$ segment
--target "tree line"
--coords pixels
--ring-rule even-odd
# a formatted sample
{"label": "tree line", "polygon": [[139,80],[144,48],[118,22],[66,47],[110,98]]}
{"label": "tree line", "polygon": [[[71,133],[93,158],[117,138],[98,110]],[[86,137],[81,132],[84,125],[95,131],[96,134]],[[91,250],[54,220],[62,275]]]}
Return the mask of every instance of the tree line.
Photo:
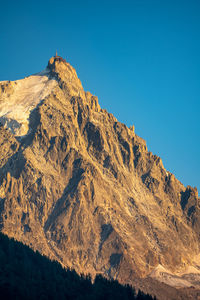
{"label": "tree line", "polygon": [[63,300],[69,299],[78,300],[135,300],[133,299],[140,300],[144,299],[149,300],[153,299],[151,296],[140,291],[137,294],[134,289],[128,285],[121,285],[115,280],[108,280],[100,275],[97,275],[94,283],[89,276],[78,275],[75,271],[64,269],[57,261],[50,261],[47,257],[43,256],[38,252],[35,252],[23,244],[7,237],[7,236],[0,233],[0,299],[33,300],[38,299],[47,300],[52,300],[56,299]]}

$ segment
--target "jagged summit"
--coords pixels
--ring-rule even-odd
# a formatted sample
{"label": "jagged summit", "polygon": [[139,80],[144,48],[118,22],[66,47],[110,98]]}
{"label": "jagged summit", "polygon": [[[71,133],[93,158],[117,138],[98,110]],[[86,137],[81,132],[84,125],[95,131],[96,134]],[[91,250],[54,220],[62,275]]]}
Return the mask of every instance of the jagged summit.
{"label": "jagged summit", "polygon": [[[190,187],[185,188],[171,173],[166,171],[160,158],[148,151],[145,141],[134,133],[134,130],[121,123],[111,114],[100,108],[97,97],[84,90],[74,68],[62,58],[54,56],[49,61],[48,66],[44,71],[15,82],[0,82],[0,120],[5,125],[0,127],[0,194],[1,208],[0,213],[1,231],[27,244],[52,258],[57,260],[67,267],[75,268],[79,273],[102,274],[108,277],[115,278],[124,283],[133,283],[136,277],[144,277],[153,274],[160,280],[166,277],[159,274],[163,269],[176,276],[188,268],[192,270],[200,268],[199,258],[200,242],[200,219],[199,200],[197,190]],[[195,277],[187,277],[187,286],[191,284],[197,286],[200,275],[196,274]],[[158,265],[161,266],[157,272],[152,272]],[[23,135],[23,139],[15,138]]]}
{"label": "jagged summit", "polygon": [[61,57],[56,55],[50,59],[46,69],[40,72],[17,81],[6,81],[0,82],[0,122],[14,134],[17,136],[21,137],[25,135],[29,132],[29,118],[31,111],[37,107],[40,103],[44,99],[53,92],[56,88],[65,86],[65,92],[75,96],[80,96],[86,100],[86,96],[80,81],[77,76],[75,69]]}
{"label": "jagged summit", "polygon": [[56,62],[57,63],[61,63],[61,62],[66,64],[66,66],[70,65],[66,62],[66,60],[62,58],[63,57],[57,55],[57,52],[56,55],[50,58],[50,60],[48,62],[48,67],[50,70],[55,69]]}
{"label": "jagged summit", "polygon": [[59,56],[55,56],[51,58],[50,59],[47,67],[50,71],[50,73],[53,78],[56,78],[61,88],[64,87],[64,90],[68,92],[69,95],[79,96],[83,98],[85,101],[85,93],[83,89],[82,85],[79,79],[78,78],[76,71],[70,64],[66,62],[66,60]]}

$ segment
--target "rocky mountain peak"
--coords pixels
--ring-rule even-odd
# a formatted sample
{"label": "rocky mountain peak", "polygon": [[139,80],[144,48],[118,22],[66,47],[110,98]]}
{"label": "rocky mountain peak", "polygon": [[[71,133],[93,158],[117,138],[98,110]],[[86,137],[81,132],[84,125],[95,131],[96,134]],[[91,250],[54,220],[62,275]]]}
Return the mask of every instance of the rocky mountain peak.
{"label": "rocky mountain peak", "polygon": [[[51,57],[48,62],[47,68],[52,72],[52,75],[57,76],[58,76],[58,74],[66,73],[66,72],[72,75],[73,73],[74,78],[78,79],[75,69],[68,63],[67,64],[66,60],[61,57],[56,55],[56,56]],[[70,80],[70,77],[69,78]]]}
{"label": "rocky mountain peak", "polygon": [[52,77],[57,79],[62,89],[63,87],[66,93],[66,90],[69,95],[79,96],[83,98],[81,99],[85,99],[85,95],[81,82],[78,77],[76,71],[70,64],[66,62],[66,60],[61,57],[56,55],[51,58],[50,59],[47,67],[50,71],[50,73]]}
{"label": "rocky mountain peak", "polygon": [[[0,220],[1,230],[8,235],[23,242],[51,258],[59,261],[63,266],[73,268],[80,273],[89,273],[93,276],[99,273],[124,283],[133,283],[136,277],[155,276],[161,281],[165,281],[165,273],[169,272],[168,277],[183,275],[186,269],[198,270],[200,266],[199,260],[200,240],[200,217],[199,202],[197,190],[190,187],[185,188],[173,175],[165,169],[160,158],[148,151],[145,141],[135,134],[133,125],[130,129],[119,121],[111,114],[100,108],[97,97],[84,90],[74,68],[58,55],[50,59],[47,67],[44,71],[15,82],[0,82],[0,122],[5,125],[0,127]],[[187,286],[195,284],[199,275],[195,275],[195,280],[187,276],[180,283]]]}

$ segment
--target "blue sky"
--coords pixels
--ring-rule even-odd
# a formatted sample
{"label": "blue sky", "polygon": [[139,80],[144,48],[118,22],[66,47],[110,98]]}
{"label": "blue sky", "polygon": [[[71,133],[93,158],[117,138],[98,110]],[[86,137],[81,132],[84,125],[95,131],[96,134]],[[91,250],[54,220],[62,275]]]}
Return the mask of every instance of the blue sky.
{"label": "blue sky", "polygon": [[36,1],[22,1],[1,1],[0,36],[0,51],[1,55],[0,74],[0,80],[15,80],[37,72],[45,68],[49,58],[55,54],[55,50],[75,67],[85,89],[98,96],[101,107],[106,109],[128,126],[135,124],[135,132],[146,140],[148,149],[162,158],[165,167],[186,185],[196,186],[200,191],[200,124],[199,120],[200,106],[200,0],[194,0],[163,0],[97,1]]}

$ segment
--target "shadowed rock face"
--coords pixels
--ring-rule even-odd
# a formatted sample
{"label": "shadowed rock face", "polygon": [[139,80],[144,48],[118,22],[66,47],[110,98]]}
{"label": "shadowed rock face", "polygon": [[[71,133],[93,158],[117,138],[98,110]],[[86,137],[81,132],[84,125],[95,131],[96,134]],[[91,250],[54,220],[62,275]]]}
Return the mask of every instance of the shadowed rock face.
{"label": "shadowed rock face", "polygon": [[[49,80],[57,80],[50,93],[30,112],[28,133],[24,137],[17,138],[4,126],[0,126],[0,212],[1,230],[8,235],[17,239],[64,265],[75,269],[79,272],[95,274],[100,273],[115,278],[124,283],[132,283],[134,278],[146,276],[159,264],[173,272],[181,270],[194,263],[194,259],[199,252],[199,225],[200,221],[199,202],[197,190],[190,187],[185,188],[172,174],[166,171],[160,158],[148,151],[144,140],[136,135],[133,130],[118,122],[113,115],[100,108],[97,97],[84,91],[74,69],[62,58],[52,57],[48,64]],[[5,96],[6,89],[1,82],[1,89]]]}

